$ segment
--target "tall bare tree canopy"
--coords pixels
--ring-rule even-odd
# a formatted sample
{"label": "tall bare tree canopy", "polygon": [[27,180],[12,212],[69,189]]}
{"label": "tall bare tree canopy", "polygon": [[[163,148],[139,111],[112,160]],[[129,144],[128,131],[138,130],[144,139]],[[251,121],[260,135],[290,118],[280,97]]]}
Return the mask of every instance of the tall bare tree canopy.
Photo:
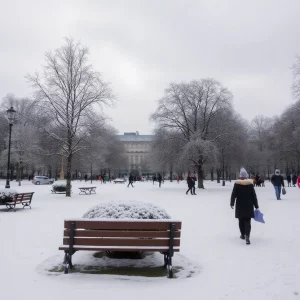
{"label": "tall bare tree canopy", "polygon": [[92,66],[88,64],[87,60],[88,56],[88,49],[70,38],[66,38],[63,46],[53,52],[47,52],[45,56],[46,64],[43,68],[43,74],[28,75],[27,77],[35,90],[35,98],[39,105],[41,114],[46,117],[51,117],[55,126],[60,128],[61,135],[48,132],[51,137],[60,142],[61,148],[61,154],[67,157],[67,191],[66,196],[71,196],[71,178],[72,158],[75,153],[81,150],[86,146],[81,142],[86,134],[86,122],[90,111],[96,104],[100,104],[108,105],[112,103],[113,97],[111,90],[108,84],[103,81],[99,73],[93,70]]}
{"label": "tall bare tree canopy", "polygon": [[[173,83],[166,89],[164,97],[160,99],[157,110],[150,118],[156,122],[157,127],[174,131],[180,134],[180,139],[186,142],[186,148],[185,155],[190,152],[191,156],[187,158],[194,166],[197,170],[198,176],[198,187],[203,189],[203,165],[209,159],[214,159],[215,154],[213,140],[217,139],[217,134],[213,129],[213,122],[220,111],[231,110],[231,93],[217,81],[213,79],[202,79],[202,80],[179,84]],[[209,157],[211,153],[213,157]]]}

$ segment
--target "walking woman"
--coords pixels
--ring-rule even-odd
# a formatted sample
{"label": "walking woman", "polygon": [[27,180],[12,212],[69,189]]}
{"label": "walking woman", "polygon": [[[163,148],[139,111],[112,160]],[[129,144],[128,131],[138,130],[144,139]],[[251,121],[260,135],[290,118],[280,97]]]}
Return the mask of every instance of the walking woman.
{"label": "walking woman", "polygon": [[230,206],[233,210],[235,204],[235,217],[239,219],[239,226],[241,235],[240,238],[246,240],[246,244],[249,245],[250,243],[251,221],[251,218],[254,218],[254,206],[257,210],[259,208],[257,199],[252,179],[247,179],[248,175],[247,171],[243,168],[241,168],[240,173],[240,179],[235,182],[232,193]]}
{"label": "walking woman", "polygon": [[188,190],[186,192],[187,195],[190,190],[191,194],[192,196],[193,194],[193,184],[194,182],[190,174],[188,174],[187,180]]}

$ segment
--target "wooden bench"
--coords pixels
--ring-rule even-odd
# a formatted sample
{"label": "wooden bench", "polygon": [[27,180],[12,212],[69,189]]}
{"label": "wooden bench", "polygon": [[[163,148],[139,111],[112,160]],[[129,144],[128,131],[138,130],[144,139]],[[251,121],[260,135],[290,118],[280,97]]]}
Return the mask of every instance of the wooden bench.
{"label": "wooden bench", "polygon": [[18,193],[14,195],[12,201],[8,202],[5,203],[6,207],[7,207],[7,211],[12,210],[16,211],[15,208],[17,204],[22,204],[23,206],[23,210],[25,207],[29,207],[31,210],[31,203],[34,192],[30,192],[32,193]]}
{"label": "wooden bench", "polygon": [[64,227],[63,246],[59,247],[59,250],[65,250],[65,255],[64,260],[65,274],[68,274],[69,268],[73,268],[72,261],[72,255],[77,251],[85,250],[86,251],[114,251],[137,252],[161,252],[164,256],[164,267],[168,269],[168,277],[173,278],[172,259],[174,252],[179,252],[181,229],[181,221],[165,220],[123,220],[119,219],[109,220],[96,220],[81,219],[79,220],[64,220]]}
{"label": "wooden bench", "polygon": [[94,186],[92,187],[79,187],[80,191],[79,195],[80,194],[81,195],[86,194],[84,195],[92,194],[92,193],[96,194],[96,187]]}

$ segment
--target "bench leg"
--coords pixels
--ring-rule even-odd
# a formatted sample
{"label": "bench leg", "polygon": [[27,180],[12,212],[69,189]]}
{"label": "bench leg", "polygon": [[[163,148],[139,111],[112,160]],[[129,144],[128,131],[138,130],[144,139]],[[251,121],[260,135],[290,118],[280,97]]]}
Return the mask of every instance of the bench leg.
{"label": "bench leg", "polygon": [[12,211],[16,212],[15,207],[15,205],[6,205],[7,209],[7,212],[11,210],[14,210]]}
{"label": "bench leg", "polygon": [[173,274],[172,263],[172,257],[169,256],[168,259],[168,278],[173,278]]}
{"label": "bench leg", "polygon": [[31,205],[27,203],[22,203],[23,207],[23,210],[27,205],[31,210]]}
{"label": "bench leg", "polygon": [[164,263],[163,268],[166,268],[168,264],[168,255],[164,253]]}
{"label": "bench leg", "polygon": [[70,268],[71,270],[74,267],[72,263],[72,255],[71,255],[67,252],[65,252],[64,261],[65,268],[64,273],[64,274],[68,274]]}

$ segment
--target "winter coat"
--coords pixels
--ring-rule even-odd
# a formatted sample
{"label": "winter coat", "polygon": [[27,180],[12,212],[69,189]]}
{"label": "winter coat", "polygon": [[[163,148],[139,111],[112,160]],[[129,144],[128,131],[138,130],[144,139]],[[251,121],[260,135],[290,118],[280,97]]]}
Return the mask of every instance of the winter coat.
{"label": "winter coat", "polygon": [[162,180],[162,176],[160,175],[158,175],[158,181],[161,182]]}
{"label": "winter coat", "polygon": [[194,184],[194,182],[191,176],[188,176],[187,179],[187,183],[189,188],[191,188]]}
{"label": "winter coat", "polygon": [[233,206],[235,205],[235,217],[238,218],[254,218],[254,206],[256,209],[259,207],[253,183],[253,181],[249,179],[247,180],[237,180],[234,185],[231,197],[231,201],[230,205]]}
{"label": "winter coat", "polygon": [[297,184],[300,189],[300,174],[297,179]]}
{"label": "winter coat", "polygon": [[295,175],[293,175],[292,179],[293,185],[296,185],[297,181],[297,176]]}
{"label": "winter coat", "polygon": [[131,174],[129,177],[129,182],[133,182],[133,176]]}
{"label": "winter coat", "polygon": [[275,174],[271,177],[271,181],[274,186],[281,186],[281,184],[284,188],[284,183],[283,176],[281,175],[275,175]]}
{"label": "winter coat", "polygon": [[193,176],[191,177],[192,181],[192,186],[194,187],[197,180],[196,176]]}
{"label": "winter coat", "polygon": [[291,175],[287,175],[287,177],[286,177],[288,182],[291,182]]}

